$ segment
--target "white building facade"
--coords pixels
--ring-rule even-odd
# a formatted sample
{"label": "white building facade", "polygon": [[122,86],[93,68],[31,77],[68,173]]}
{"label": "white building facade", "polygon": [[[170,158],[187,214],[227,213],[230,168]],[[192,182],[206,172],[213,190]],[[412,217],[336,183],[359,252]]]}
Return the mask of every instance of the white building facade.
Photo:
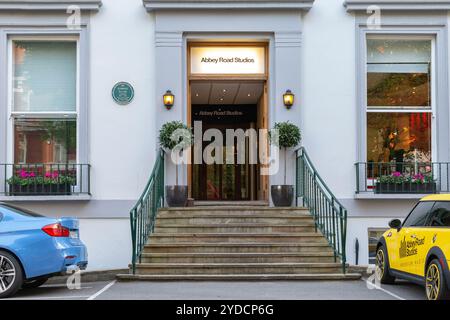
{"label": "white building facade", "polygon": [[[303,146],[326,184],[348,211],[347,234],[347,262],[365,265],[370,263],[370,245],[392,218],[404,218],[418,199],[426,193],[450,192],[448,169],[450,161],[449,64],[449,41],[450,1],[414,0],[395,1],[383,0],[190,1],[186,0],[70,0],[64,1],[0,0],[0,200],[53,216],[77,216],[80,220],[81,237],[89,249],[89,270],[127,268],[131,258],[131,245],[129,212],[145,187],[159,151],[158,131],[165,122],[176,120],[192,126],[209,110],[232,112],[230,118],[215,116],[204,123],[207,127],[268,129],[278,122],[289,121],[301,127]],[[230,190],[214,184],[214,175],[208,168],[183,165],[180,170],[180,183],[189,185],[194,200],[216,200],[265,201],[270,205],[270,185],[284,184],[284,170],[266,178],[259,178],[259,169],[242,166],[232,173]],[[33,174],[45,174],[74,179],[70,191],[40,190],[35,186],[12,189],[11,177],[27,178]],[[132,86],[133,94],[125,92],[131,100],[127,104],[113,100],[114,86],[122,81]],[[295,151],[289,150],[287,162],[287,184],[296,184]],[[175,167],[166,159],[165,184],[175,183]],[[283,95],[288,89],[296,95],[294,105],[288,108],[283,105]],[[172,108],[164,106],[162,97],[168,89],[176,96]],[[389,179],[404,179],[400,190],[392,187]],[[225,181],[226,173],[221,172],[219,181]]]}

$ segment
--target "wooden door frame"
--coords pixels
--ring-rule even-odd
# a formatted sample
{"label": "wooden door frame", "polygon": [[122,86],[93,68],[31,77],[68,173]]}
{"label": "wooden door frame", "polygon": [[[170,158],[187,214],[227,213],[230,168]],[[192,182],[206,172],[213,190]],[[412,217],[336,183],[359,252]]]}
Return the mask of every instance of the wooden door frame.
{"label": "wooden door frame", "polygon": [[[196,81],[263,81],[263,90],[264,118],[267,119],[263,122],[268,130],[268,121],[269,111],[268,104],[269,100],[267,96],[268,91],[269,73],[269,41],[239,42],[193,41],[187,41],[187,69],[187,115],[186,117],[188,126],[192,128],[191,82]],[[209,74],[193,75],[191,72],[191,47],[204,47],[206,46],[215,47],[263,47],[264,49],[265,67],[264,74]],[[192,198],[192,173],[193,167],[191,163],[188,163],[187,167],[188,193],[190,198]],[[262,188],[267,190],[263,200],[268,200],[268,186]],[[261,179],[263,185],[264,181],[269,179]]]}

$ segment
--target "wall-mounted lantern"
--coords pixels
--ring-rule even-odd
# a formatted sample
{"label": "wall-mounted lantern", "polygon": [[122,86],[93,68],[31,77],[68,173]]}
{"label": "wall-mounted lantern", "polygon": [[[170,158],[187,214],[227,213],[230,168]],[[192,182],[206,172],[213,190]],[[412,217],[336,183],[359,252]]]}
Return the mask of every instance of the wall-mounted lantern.
{"label": "wall-mounted lantern", "polygon": [[167,90],[165,94],[163,96],[163,102],[167,109],[171,109],[171,108],[174,104],[174,99],[175,97],[170,90]]}
{"label": "wall-mounted lantern", "polygon": [[294,92],[293,94],[291,90],[286,90],[286,91],[283,95],[283,100],[284,104],[287,109],[290,109],[294,103],[294,96],[295,98]]}

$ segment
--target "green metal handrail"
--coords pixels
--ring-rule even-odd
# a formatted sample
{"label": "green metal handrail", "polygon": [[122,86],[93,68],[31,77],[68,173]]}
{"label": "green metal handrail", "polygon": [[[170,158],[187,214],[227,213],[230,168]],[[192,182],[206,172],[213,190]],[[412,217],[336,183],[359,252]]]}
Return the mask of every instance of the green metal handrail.
{"label": "green metal handrail", "polygon": [[302,198],[303,206],[308,208],[314,219],[316,232],[319,229],[326,238],[333,249],[335,261],[340,260],[342,264],[343,272],[346,273],[346,242],[347,220],[347,210],[336,198],[319,175],[312,163],[304,148],[297,149],[296,174],[296,204],[298,204],[298,198]]}
{"label": "green metal handrail", "polygon": [[137,261],[141,262],[141,255],[150,234],[154,232],[155,223],[158,210],[164,203],[164,152],[161,150],[158,155],[152,172],[148,182],[142,194],[137,202],[130,212],[131,233],[132,241],[132,273],[135,274]]}

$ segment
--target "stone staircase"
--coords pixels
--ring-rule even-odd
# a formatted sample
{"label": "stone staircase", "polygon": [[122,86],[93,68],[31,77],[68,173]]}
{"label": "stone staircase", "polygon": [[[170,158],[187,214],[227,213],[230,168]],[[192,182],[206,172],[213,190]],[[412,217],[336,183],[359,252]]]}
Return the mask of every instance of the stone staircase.
{"label": "stone staircase", "polygon": [[340,261],[335,261],[333,251],[321,233],[315,231],[313,218],[305,208],[274,208],[259,206],[198,206],[185,208],[164,208],[159,211],[154,232],[150,237],[141,257],[141,262],[136,265],[136,275],[128,274],[117,275],[119,280],[290,280],[335,280],[360,278],[359,274],[343,274]]}

